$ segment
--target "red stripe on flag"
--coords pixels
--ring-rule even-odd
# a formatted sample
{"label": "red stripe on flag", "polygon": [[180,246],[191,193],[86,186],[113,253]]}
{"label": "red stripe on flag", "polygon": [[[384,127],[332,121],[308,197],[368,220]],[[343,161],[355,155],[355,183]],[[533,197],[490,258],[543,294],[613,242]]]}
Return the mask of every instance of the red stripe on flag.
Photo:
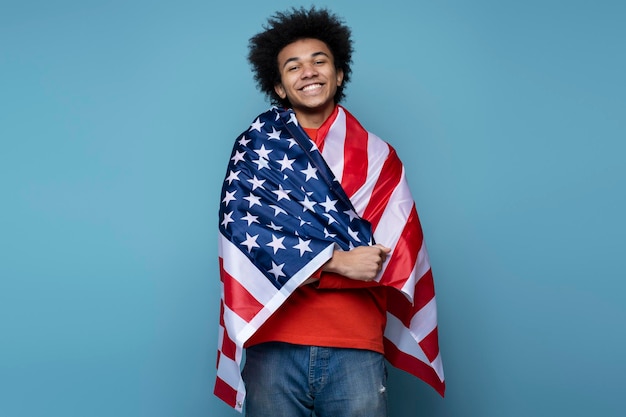
{"label": "red stripe on flag", "polygon": [[220,274],[224,289],[224,302],[228,308],[235,312],[240,317],[248,323],[264,306],[234,278],[223,269],[223,259],[219,258],[220,270]]}
{"label": "red stripe on flag", "polygon": [[230,337],[225,328],[224,330],[222,344],[220,351],[222,352],[222,354],[233,360],[236,360],[236,344]]}
{"label": "red stripe on flag", "polygon": [[441,381],[435,371],[431,366],[408,354],[399,350],[392,342],[385,338],[384,341],[385,356],[392,365],[409,373],[421,379],[431,386],[443,397],[445,393],[445,382]]}
{"label": "red stripe on flag", "polygon": [[234,389],[218,376],[215,385],[214,390],[214,394],[223,401],[233,408],[235,408],[237,401],[237,391]]}
{"label": "red stripe on flag", "polygon": [[427,273],[419,279],[415,287],[414,298],[413,304],[409,301],[403,293],[394,289],[387,290],[387,311],[403,322],[402,323],[409,329],[413,316],[435,297],[433,277],[430,268]]}
{"label": "red stripe on flag", "polygon": [[423,340],[418,343],[430,361],[434,361],[439,354],[438,337],[438,331],[436,326],[432,332],[427,335]]}
{"label": "red stripe on flag", "polygon": [[386,206],[389,201],[391,196],[401,179],[402,171],[402,165],[394,149],[389,147],[390,152],[384,163],[366,209],[364,212],[363,217],[371,223],[374,231],[375,230],[384,212]]}
{"label": "red stripe on flag", "polygon": [[348,197],[352,197],[357,190],[365,184],[367,178],[368,158],[368,154],[367,150],[368,144],[368,133],[358,122],[354,117],[346,117],[346,139],[344,145],[344,160],[349,161],[357,166],[345,165],[343,171],[341,184]]}
{"label": "red stripe on flag", "polygon": [[398,241],[394,249],[387,267],[380,281],[386,285],[399,289],[402,287],[412,272],[415,265],[416,259],[423,242],[423,236],[414,203],[411,212]]}

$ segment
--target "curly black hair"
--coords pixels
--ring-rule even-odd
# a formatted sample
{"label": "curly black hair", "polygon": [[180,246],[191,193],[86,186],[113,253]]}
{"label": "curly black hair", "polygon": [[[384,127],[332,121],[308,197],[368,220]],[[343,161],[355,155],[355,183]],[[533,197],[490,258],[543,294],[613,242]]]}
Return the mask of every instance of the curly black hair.
{"label": "curly black hair", "polygon": [[335,68],[343,71],[343,83],[337,89],[334,99],[335,103],[339,103],[344,96],[344,87],[350,79],[353,47],[351,37],[351,31],[340,18],[326,9],[316,9],[314,5],[309,9],[295,7],[288,11],[275,13],[263,27],[265,30],[250,38],[248,60],[252,66],[254,77],[258,87],[270,100],[272,104],[279,105],[283,107],[290,107],[289,101],[278,96],[273,87],[281,82],[277,59],[280,51],[286,46],[298,40],[309,38],[320,40],[326,44],[333,55]]}

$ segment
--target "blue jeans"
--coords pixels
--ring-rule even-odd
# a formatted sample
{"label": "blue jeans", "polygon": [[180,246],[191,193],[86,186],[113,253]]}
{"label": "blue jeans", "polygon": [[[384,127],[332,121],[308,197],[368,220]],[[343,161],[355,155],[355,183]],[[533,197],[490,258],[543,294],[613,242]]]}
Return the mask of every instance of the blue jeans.
{"label": "blue jeans", "polygon": [[246,359],[243,375],[247,393],[245,409],[247,417],[311,417],[314,411],[316,417],[385,417],[387,413],[386,379],[387,375],[383,354],[366,350],[293,345],[288,343],[270,342],[250,347],[246,351]]}

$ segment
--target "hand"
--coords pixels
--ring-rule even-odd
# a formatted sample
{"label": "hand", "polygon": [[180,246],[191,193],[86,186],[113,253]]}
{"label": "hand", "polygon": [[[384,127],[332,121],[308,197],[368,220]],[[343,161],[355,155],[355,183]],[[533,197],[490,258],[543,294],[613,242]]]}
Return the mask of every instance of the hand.
{"label": "hand", "polygon": [[334,272],[351,279],[365,281],[370,281],[374,280],[381,269],[391,249],[379,244],[371,246],[360,246],[348,251],[335,251],[332,258],[323,266],[323,270],[329,272]]}

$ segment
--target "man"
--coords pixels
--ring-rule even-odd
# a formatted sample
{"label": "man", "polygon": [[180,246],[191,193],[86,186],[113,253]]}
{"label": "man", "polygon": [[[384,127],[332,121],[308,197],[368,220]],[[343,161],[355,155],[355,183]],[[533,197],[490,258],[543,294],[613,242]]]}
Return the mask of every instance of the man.
{"label": "man", "polygon": [[[246,393],[246,416],[299,417],[315,415],[319,417],[386,417],[386,383],[385,356],[395,365],[424,379],[442,394],[445,387],[437,339],[436,314],[432,276],[414,203],[405,181],[403,168],[392,147],[367,131],[339,104],[350,76],[352,46],[349,29],[331,12],[310,8],[278,13],[268,21],[266,29],[251,39],[249,58],[259,87],[277,106],[259,116],[235,143],[223,189],[220,210],[220,266],[223,286],[216,394],[241,412]],[[244,347],[246,356],[242,382],[238,373]]]}

